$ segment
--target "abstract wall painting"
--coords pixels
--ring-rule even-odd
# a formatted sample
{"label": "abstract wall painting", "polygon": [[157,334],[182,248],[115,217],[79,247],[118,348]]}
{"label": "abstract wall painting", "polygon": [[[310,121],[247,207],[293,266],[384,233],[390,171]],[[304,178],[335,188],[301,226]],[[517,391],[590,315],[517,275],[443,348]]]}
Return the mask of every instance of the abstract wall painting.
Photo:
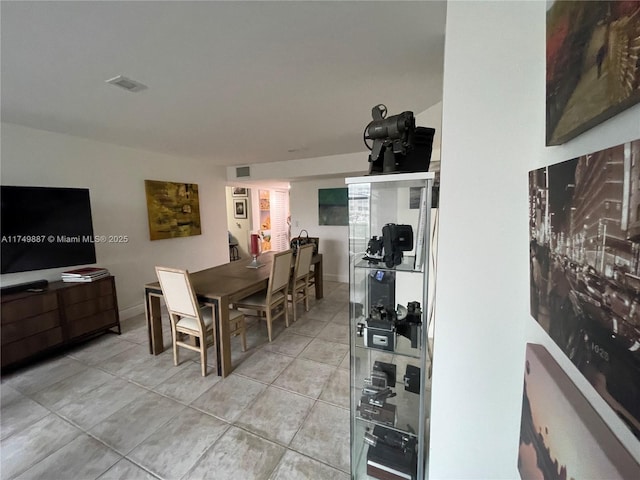
{"label": "abstract wall painting", "polygon": [[640,478],[640,466],[617,438],[567,375],[543,346],[527,343],[518,462],[518,469],[523,480],[620,479]]}
{"label": "abstract wall painting", "polygon": [[560,145],[612,117],[640,101],[640,2],[633,0],[617,0],[613,1],[553,1],[547,10],[546,52],[546,145]]}
{"label": "abstract wall painting", "polygon": [[319,225],[331,225],[344,226],[348,225],[348,188],[332,188],[330,189],[318,189]]}
{"label": "abstract wall painting", "polygon": [[530,283],[530,313],[640,441],[640,139],[533,171],[529,173]]}
{"label": "abstract wall painting", "polygon": [[201,229],[198,190],[198,184],[159,181],[145,180],[145,187],[147,204],[150,239],[154,240],[201,235]]}

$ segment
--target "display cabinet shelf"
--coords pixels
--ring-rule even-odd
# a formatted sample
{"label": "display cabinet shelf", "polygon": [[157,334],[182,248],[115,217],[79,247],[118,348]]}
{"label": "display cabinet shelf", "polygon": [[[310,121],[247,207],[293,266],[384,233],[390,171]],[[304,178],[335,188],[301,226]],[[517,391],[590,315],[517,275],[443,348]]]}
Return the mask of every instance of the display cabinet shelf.
{"label": "display cabinet shelf", "polygon": [[351,479],[424,479],[427,465],[428,423],[430,408],[430,368],[432,345],[429,339],[429,279],[431,192],[435,174],[423,172],[419,173],[347,178],[346,182],[349,188],[350,320]]}

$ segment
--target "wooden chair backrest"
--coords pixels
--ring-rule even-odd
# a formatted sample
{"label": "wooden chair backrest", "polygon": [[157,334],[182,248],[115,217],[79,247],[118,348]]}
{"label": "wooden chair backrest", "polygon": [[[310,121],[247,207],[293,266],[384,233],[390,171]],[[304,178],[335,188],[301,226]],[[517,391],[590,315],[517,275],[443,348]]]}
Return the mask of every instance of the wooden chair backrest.
{"label": "wooden chair backrest", "polygon": [[275,293],[284,289],[286,295],[286,290],[288,286],[291,273],[291,267],[293,255],[293,250],[287,250],[274,254],[271,272],[269,280],[268,292],[269,298]]}
{"label": "wooden chair backrest", "polygon": [[294,269],[294,275],[293,277],[296,281],[304,279],[308,276],[310,271],[314,248],[313,244],[308,244],[299,248],[296,258],[296,261]]}
{"label": "wooden chair backrest", "polygon": [[191,284],[188,271],[166,267],[155,266],[156,271],[167,307],[170,313],[180,316],[195,318],[200,320],[200,311],[194,290]]}

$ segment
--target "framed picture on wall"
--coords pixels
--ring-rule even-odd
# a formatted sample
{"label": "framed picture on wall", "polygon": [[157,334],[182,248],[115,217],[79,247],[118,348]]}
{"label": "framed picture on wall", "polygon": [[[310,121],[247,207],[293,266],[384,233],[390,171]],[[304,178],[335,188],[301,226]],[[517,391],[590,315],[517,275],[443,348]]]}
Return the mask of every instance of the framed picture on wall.
{"label": "framed picture on wall", "polygon": [[611,479],[640,478],[640,466],[630,453],[614,434],[598,413],[543,345],[527,344],[521,419],[520,439],[517,466],[522,480],[543,478],[548,479],[590,478]]}
{"label": "framed picture on wall", "polygon": [[530,311],[532,316],[640,441],[640,259],[640,139],[547,166],[529,172],[529,193]]}
{"label": "framed picture on wall", "polygon": [[560,145],[640,102],[640,65],[638,61],[637,38],[640,31],[640,2],[619,0],[601,1],[569,2],[559,1],[547,2],[546,63],[546,145]]}
{"label": "framed picture on wall", "polygon": [[247,203],[246,199],[243,199],[239,200],[234,200],[234,218],[241,219],[246,219],[247,217]]}
{"label": "framed picture on wall", "polygon": [[198,184],[182,183],[165,181],[145,180],[145,189],[147,204],[150,237],[151,241],[163,239],[201,235]]}
{"label": "framed picture on wall", "polygon": [[232,195],[235,197],[247,197],[248,195],[248,189],[245,187],[232,187]]}

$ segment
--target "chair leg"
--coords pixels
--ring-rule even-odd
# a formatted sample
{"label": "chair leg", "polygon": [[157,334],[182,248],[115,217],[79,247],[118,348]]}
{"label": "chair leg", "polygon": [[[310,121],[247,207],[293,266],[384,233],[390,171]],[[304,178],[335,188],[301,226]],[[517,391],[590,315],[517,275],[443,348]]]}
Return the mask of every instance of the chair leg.
{"label": "chair leg", "polygon": [[285,303],[284,307],[285,325],[288,329],[289,323],[289,312],[287,303]]}
{"label": "chair leg", "polygon": [[307,311],[307,313],[310,309],[309,298],[309,287],[308,283],[305,287],[304,292],[305,298],[304,296],[305,304],[305,311]]}
{"label": "chair leg", "polygon": [[241,336],[242,348],[242,352],[245,352],[247,348],[246,337],[246,326],[243,318],[242,323],[242,329],[240,334]]}
{"label": "chair leg", "polygon": [[297,294],[294,290],[294,292],[292,292],[291,301],[292,310],[293,314],[293,322],[295,323],[297,319],[296,307],[297,299]]}
{"label": "chair leg", "polygon": [[272,327],[271,310],[269,307],[266,312],[266,321],[267,325],[269,342],[271,343],[272,341]]}
{"label": "chair leg", "polygon": [[203,377],[207,375],[207,345],[206,338],[202,338],[201,341],[201,363],[202,375]]}
{"label": "chair leg", "polygon": [[173,352],[174,366],[178,366],[179,358],[177,342],[177,336],[178,332],[176,330],[174,322],[172,322],[172,342]]}

